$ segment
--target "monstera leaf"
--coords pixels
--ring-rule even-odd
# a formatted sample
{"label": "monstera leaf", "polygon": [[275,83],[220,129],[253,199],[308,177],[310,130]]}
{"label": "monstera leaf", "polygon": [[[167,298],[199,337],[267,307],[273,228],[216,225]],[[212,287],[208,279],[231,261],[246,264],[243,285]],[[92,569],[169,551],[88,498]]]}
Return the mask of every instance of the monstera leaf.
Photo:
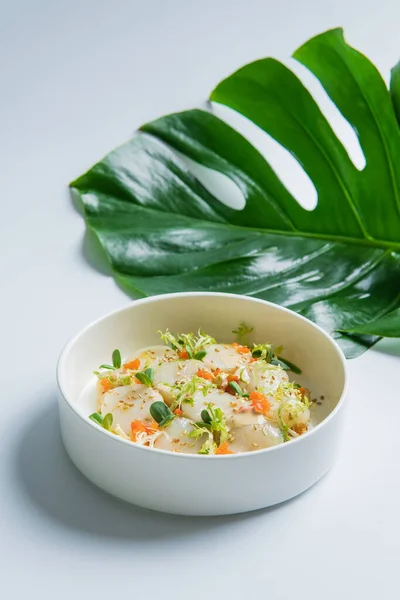
{"label": "monstera leaf", "polygon": [[[251,295],[287,306],[314,320],[338,339],[348,356],[355,356],[374,343],[379,335],[395,330],[396,313],[382,323],[383,317],[400,306],[400,131],[396,116],[400,111],[400,67],[393,69],[390,93],[377,70],[365,57],[347,45],[340,30],[332,30],[312,39],[294,53],[294,57],[314,73],[356,133],[367,162],[362,171],[356,168],[307,89],[287,67],[270,57],[245,66],[220,83],[211,94],[211,100],[225,105],[244,115],[287,149],[298,161],[315,184],[319,202],[313,211],[304,210],[287,190],[263,156],[234,129],[208,111],[192,110],[164,117],[146,125],[128,143],[113,151],[71,185],[83,203],[87,225],[97,236],[111,264],[116,279],[133,296],[192,290],[221,291]],[[220,202],[193,174],[181,155],[230,178],[243,193],[246,203],[241,211]]]}

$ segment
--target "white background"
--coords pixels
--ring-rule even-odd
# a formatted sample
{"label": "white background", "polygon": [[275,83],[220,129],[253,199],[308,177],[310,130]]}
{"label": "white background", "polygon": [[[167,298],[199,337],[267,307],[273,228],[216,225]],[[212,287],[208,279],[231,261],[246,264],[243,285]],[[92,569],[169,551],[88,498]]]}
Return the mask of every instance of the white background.
{"label": "white background", "polygon": [[399,421],[400,417],[399,368],[400,342],[386,341],[350,363],[351,385],[342,449],[336,467],[313,489],[285,505],[247,515],[209,519],[179,518],[143,511],[113,499],[90,485],[69,462],[61,445],[57,419],[55,373],[56,358],[67,339],[89,321],[130,302],[109,276],[90,266],[84,242],[84,224],[69,200],[66,185],[119,142],[123,142],[141,123],[165,113],[199,105],[218,81],[243,63],[269,54],[284,59],[308,37],[333,26],[344,25],[348,41],[371,57],[386,77],[400,55],[399,0],[303,0],[149,1],[2,0],[0,4],[0,86],[1,272],[0,567],[1,596],[8,600],[23,598],[164,598],[221,598],[316,599],[397,597],[400,547]]}

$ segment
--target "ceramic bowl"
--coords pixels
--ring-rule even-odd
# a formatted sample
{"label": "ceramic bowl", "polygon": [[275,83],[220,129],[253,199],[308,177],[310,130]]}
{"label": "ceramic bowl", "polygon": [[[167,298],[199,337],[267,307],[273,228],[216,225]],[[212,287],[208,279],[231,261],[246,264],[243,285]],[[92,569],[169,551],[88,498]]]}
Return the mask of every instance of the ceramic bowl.
{"label": "ceramic bowl", "polygon": [[[245,512],[276,504],[293,497],[310,487],[328,471],[334,462],[340,437],[340,427],[347,384],[345,358],[335,341],[316,325],[288,309],[257,299],[230,294],[194,292],[159,296],[139,300],[92,323],[72,339],[63,350],[58,364],[59,406],[62,438],[69,456],[80,471],[97,486],[124,500],[149,509],[183,515],[219,515]],[[196,331],[200,328],[222,342],[235,341],[233,331],[241,321],[254,327],[249,342],[270,342],[276,346],[283,346],[282,355],[302,368],[302,376],[294,376],[298,382],[312,390],[313,397],[318,399],[312,410],[312,429],[296,439],[272,448],[234,455],[212,456],[181,454],[144,447],[124,440],[95,425],[87,416],[96,410],[95,399],[91,407],[80,400],[82,391],[99,364],[107,362],[113,349],[118,347],[125,356],[142,347],[159,343],[157,330]]]}

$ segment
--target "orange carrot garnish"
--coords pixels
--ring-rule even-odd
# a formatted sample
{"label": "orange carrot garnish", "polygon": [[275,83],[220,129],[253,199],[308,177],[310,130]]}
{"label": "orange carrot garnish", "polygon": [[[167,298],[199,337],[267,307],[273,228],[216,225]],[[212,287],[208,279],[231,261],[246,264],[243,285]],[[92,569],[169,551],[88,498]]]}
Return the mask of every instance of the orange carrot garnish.
{"label": "orange carrot garnish", "polygon": [[188,353],[186,349],[183,349],[183,350],[179,352],[179,357],[182,359],[187,359],[189,358]]}
{"label": "orange carrot garnish", "polygon": [[132,441],[136,441],[138,434],[143,433],[151,434],[158,430],[158,424],[154,421],[148,425],[140,420],[135,420],[131,422],[131,427]]}
{"label": "orange carrot garnish", "polygon": [[227,442],[224,442],[216,449],[215,454],[222,455],[235,454],[229,448]]}
{"label": "orange carrot garnish", "polygon": [[134,370],[138,370],[140,367],[140,359],[137,358],[129,362],[124,364],[123,366],[125,369]]}
{"label": "orange carrot garnish", "polygon": [[229,382],[239,382],[240,380],[238,376],[236,375],[228,375],[227,380]]}
{"label": "orange carrot garnish", "polygon": [[232,345],[236,350],[238,353],[242,354],[246,354],[250,352],[250,350],[247,346],[241,345],[236,342],[232,343]]}
{"label": "orange carrot garnish", "polygon": [[177,408],[173,411],[174,413],[175,414],[179,416],[182,416],[184,414],[182,410],[178,408]]}
{"label": "orange carrot garnish", "polygon": [[201,369],[197,371],[196,375],[206,380],[211,380],[213,379],[213,375],[210,373],[202,369]]}
{"label": "orange carrot garnish", "polygon": [[100,380],[100,384],[102,388],[102,391],[105,392],[109,391],[111,387],[111,383],[108,378],[104,378]]}
{"label": "orange carrot garnish", "polygon": [[263,414],[267,414],[270,410],[271,406],[270,403],[263,393],[253,391],[250,395],[250,400],[252,403],[254,410],[258,413]]}

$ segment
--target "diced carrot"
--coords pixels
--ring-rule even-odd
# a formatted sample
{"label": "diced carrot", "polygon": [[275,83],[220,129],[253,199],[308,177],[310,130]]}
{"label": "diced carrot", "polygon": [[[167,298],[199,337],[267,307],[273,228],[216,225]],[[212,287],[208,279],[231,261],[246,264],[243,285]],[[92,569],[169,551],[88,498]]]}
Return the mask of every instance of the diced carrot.
{"label": "diced carrot", "polygon": [[250,353],[250,349],[246,346],[240,346],[237,348],[237,352],[242,354],[246,354]]}
{"label": "diced carrot", "polygon": [[213,370],[213,374],[215,378],[216,377],[222,372],[221,369],[217,368],[218,369]]}
{"label": "diced carrot", "polygon": [[215,454],[222,455],[235,454],[229,448],[227,442],[224,442],[216,449]]}
{"label": "diced carrot", "polygon": [[254,410],[258,413],[262,414],[266,414],[270,411],[271,407],[270,403],[263,393],[255,391],[250,394],[250,400],[252,403]]}
{"label": "diced carrot", "polygon": [[188,353],[186,349],[182,349],[184,350],[180,351],[179,356],[181,359],[187,359],[189,358]]}
{"label": "diced carrot", "polygon": [[178,408],[177,408],[173,411],[174,413],[175,414],[179,416],[182,416],[184,414],[182,410]]}
{"label": "diced carrot", "polygon": [[256,359],[258,358],[252,357],[250,358],[250,362],[254,362],[258,360]]}
{"label": "diced carrot", "polygon": [[105,392],[109,391],[111,387],[111,383],[108,378],[104,378],[100,380],[100,384],[103,392]]}
{"label": "diced carrot", "polygon": [[229,382],[239,382],[240,380],[238,376],[236,375],[228,375],[227,380]]}
{"label": "diced carrot", "polygon": [[123,366],[125,369],[134,370],[139,370],[140,366],[140,359],[137,358],[129,362],[124,364]]}
{"label": "diced carrot", "polygon": [[201,369],[197,371],[196,375],[206,380],[211,380],[213,379],[213,375],[210,373],[202,369]]}
{"label": "diced carrot", "polygon": [[131,421],[131,425],[132,441],[136,441],[138,433],[146,433],[151,434],[158,430],[158,424],[154,421],[148,425],[142,421],[138,420]]}
{"label": "diced carrot", "polygon": [[247,346],[241,345],[236,342],[234,342],[233,344],[232,342],[232,347],[234,347],[238,353],[245,354],[249,353],[250,351],[250,350]]}

